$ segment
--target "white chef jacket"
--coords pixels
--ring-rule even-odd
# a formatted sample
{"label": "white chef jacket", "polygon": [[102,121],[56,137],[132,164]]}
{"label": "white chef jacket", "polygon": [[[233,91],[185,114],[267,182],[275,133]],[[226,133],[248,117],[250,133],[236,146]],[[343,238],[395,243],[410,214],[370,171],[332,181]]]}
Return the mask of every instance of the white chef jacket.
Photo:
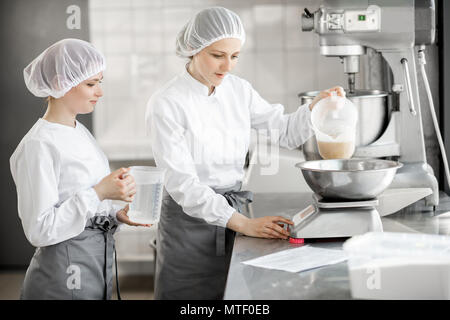
{"label": "white chef jacket", "polygon": [[202,218],[208,223],[224,227],[235,210],[222,195],[215,193],[212,187],[217,188],[231,187],[243,179],[245,159],[250,144],[251,128],[274,133],[281,147],[292,149],[301,145],[313,135],[309,106],[304,104],[296,112],[286,115],[281,104],[271,105],[261,97],[248,82],[229,73],[209,97],[207,87],[195,79],[186,71],[173,79],[150,98],[146,112],[146,122],[155,161],[158,167],[166,168],[165,188],[172,198],[183,208],[184,212],[193,217]]}
{"label": "white chef jacket", "polygon": [[39,119],[24,137],[10,158],[10,168],[16,186],[18,198],[18,211],[26,237],[31,244],[36,247],[49,246],[70,239],[82,233],[88,220],[96,215],[112,215],[115,219],[115,213],[121,208],[108,200],[100,201],[93,187],[110,172],[107,158],[97,144],[94,138],[82,123],[76,121],[76,127],[72,127]]}

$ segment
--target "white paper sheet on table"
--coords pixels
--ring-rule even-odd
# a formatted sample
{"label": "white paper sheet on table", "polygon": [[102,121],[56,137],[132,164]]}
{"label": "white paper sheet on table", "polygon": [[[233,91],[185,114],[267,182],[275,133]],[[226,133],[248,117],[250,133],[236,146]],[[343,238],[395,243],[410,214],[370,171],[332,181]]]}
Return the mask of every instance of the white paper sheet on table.
{"label": "white paper sheet on table", "polygon": [[342,250],[336,250],[313,247],[307,245],[298,248],[285,250],[246,261],[242,262],[242,263],[253,266],[286,271],[291,272],[299,272],[328,265],[339,263],[348,259],[348,255]]}

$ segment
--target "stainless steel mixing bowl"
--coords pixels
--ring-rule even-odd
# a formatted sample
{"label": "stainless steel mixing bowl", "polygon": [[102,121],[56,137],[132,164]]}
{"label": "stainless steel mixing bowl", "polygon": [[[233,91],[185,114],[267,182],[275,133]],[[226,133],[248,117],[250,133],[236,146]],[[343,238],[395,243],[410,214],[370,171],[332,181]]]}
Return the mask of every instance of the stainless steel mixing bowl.
{"label": "stainless steel mixing bowl", "polygon": [[[389,94],[385,92],[377,90],[357,90],[353,93],[346,92],[346,97],[354,103],[358,111],[358,121],[356,131],[356,139],[355,143],[357,148],[360,146],[365,146],[370,144],[377,140],[384,131],[388,123],[387,114],[387,102]],[[306,160],[318,160],[322,159],[319,153],[315,136],[313,136],[304,143],[302,149]],[[320,91],[309,91],[301,93],[298,95],[301,100],[301,104],[310,103],[317,95]]]}
{"label": "stainless steel mixing bowl", "polygon": [[307,183],[314,192],[326,199],[347,200],[365,200],[374,198],[384,191],[392,182],[397,170],[403,166],[402,164],[394,161],[375,159],[333,159],[329,160],[322,160],[306,161],[301,163],[297,163],[296,167],[300,168]]}

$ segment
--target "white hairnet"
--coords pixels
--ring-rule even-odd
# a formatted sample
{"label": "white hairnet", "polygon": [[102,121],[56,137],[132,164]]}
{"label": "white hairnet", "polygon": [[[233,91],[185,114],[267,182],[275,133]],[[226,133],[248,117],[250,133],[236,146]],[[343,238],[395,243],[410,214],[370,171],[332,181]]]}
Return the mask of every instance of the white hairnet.
{"label": "white hairnet", "polygon": [[51,96],[55,98],[59,98],[65,95],[71,88],[76,86],[83,81],[97,74],[105,69],[106,65],[104,56],[88,42],[77,39],[64,39],[57,42],[48,48],[30,63],[24,70],[24,79],[27,87],[31,93],[38,97],[46,97]]}
{"label": "white hairnet", "polygon": [[199,12],[185,25],[179,33],[176,40],[176,54],[182,57],[190,57],[201,51],[204,48],[219,40],[226,38],[236,38],[241,40],[242,46],[245,41],[245,32],[241,21],[238,15],[228,9],[221,7],[212,7]]}

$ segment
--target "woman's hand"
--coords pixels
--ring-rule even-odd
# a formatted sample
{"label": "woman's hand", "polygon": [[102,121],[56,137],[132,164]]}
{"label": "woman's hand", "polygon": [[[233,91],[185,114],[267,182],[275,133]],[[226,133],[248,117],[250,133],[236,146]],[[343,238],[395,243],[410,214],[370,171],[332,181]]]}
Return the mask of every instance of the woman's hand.
{"label": "woman's hand", "polygon": [[94,188],[100,200],[103,201],[104,199],[119,200],[128,202],[132,202],[134,195],[136,192],[136,187],[134,179],[131,175],[127,175],[130,169],[131,168],[120,168],[102,179]]}
{"label": "woman's hand", "polygon": [[119,222],[124,223],[131,226],[140,226],[149,227],[153,225],[151,224],[144,224],[132,222],[128,216],[129,206],[130,205],[126,205],[125,207],[116,213],[116,218]]}
{"label": "woman's hand", "polygon": [[320,100],[328,97],[332,95],[332,92],[336,92],[338,96],[345,97],[345,92],[343,88],[339,86],[335,86],[335,87],[321,91],[318,95],[314,98],[309,107],[312,112],[313,109],[315,104],[320,101]]}
{"label": "woman's hand", "polygon": [[292,221],[280,216],[269,216],[257,218],[250,219],[239,213],[235,212],[229,220],[227,224],[228,228],[241,233],[248,236],[264,238],[275,238],[288,239],[290,233],[279,224],[281,223],[286,223],[290,225],[294,224]]}

